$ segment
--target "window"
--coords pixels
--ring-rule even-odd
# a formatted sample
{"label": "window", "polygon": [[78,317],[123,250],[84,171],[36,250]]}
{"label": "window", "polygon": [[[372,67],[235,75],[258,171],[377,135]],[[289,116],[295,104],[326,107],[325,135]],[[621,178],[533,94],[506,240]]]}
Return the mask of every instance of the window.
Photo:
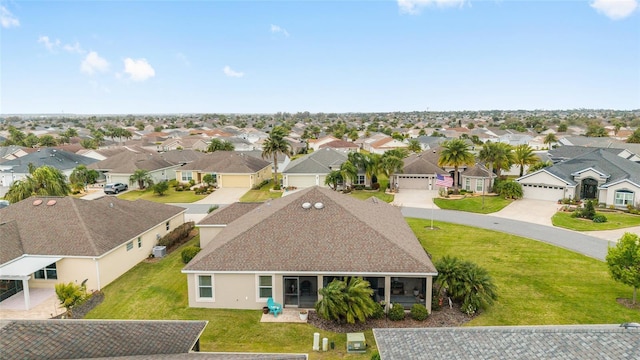
{"label": "window", "polygon": [[192,180],[192,172],[190,171],[183,171],[181,174],[181,180],[184,182],[190,182],[188,181]]}
{"label": "window", "polygon": [[138,248],[141,248],[142,246],[142,241],[141,237],[138,237],[137,242]]}
{"label": "window", "polygon": [[273,296],[273,278],[270,274],[266,276],[258,276],[258,297],[262,299],[264,299],[269,298]]}
{"label": "window", "polygon": [[170,227],[170,223],[168,220],[165,225],[166,225],[166,230],[169,231]]}
{"label": "window", "polygon": [[620,206],[625,206],[630,204],[633,205],[634,203],[634,193],[630,191],[626,190],[615,191],[615,205]]}
{"label": "window", "polygon": [[365,175],[358,175],[356,181],[353,183],[356,185],[364,185],[365,183]]}
{"label": "window", "polygon": [[127,243],[126,246],[126,250],[129,251],[133,249],[133,241],[131,241]]}
{"label": "window", "polygon": [[465,190],[468,190],[469,191],[471,187],[470,185],[471,181],[470,180],[472,179],[468,178],[465,178]]}
{"label": "window", "polygon": [[212,175],[212,179],[214,180],[211,180],[215,183],[217,183],[217,174],[215,173],[210,174]]}
{"label": "window", "polygon": [[483,192],[484,184],[484,179],[477,179],[476,182],[476,192]]}
{"label": "window", "polygon": [[198,298],[206,300],[213,300],[213,283],[211,275],[198,275]]}
{"label": "window", "polygon": [[56,263],[53,263],[44,268],[39,270],[34,273],[34,278],[39,279],[57,279],[57,268]]}

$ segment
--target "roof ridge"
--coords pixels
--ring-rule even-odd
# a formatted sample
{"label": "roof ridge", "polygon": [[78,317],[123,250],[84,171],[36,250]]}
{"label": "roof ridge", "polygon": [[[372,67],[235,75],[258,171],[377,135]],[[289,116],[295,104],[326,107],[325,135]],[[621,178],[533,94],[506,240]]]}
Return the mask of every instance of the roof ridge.
{"label": "roof ridge", "polygon": [[92,234],[89,230],[75,202],[76,200],[81,201],[90,201],[86,200],[77,199],[70,197],[69,198],[71,202],[72,206],[77,216],[79,225],[85,233],[87,237],[89,243],[92,249],[96,255],[100,255],[100,254],[93,238]]}

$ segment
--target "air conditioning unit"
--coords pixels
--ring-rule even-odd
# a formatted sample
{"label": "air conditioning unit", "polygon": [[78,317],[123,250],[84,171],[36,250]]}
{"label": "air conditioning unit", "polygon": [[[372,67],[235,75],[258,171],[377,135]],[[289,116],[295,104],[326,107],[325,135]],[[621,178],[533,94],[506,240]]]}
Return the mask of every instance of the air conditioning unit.
{"label": "air conditioning unit", "polygon": [[154,257],[159,258],[166,256],[166,246],[155,246],[153,249],[153,253]]}

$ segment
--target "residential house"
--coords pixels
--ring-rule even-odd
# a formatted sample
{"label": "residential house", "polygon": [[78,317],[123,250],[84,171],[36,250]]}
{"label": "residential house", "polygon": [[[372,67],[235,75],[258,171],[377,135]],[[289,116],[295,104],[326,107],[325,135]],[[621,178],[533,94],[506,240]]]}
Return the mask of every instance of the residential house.
{"label": "residential house", "polygon": [[309,149],[313,149],[315,151],[319,150],[321,145],[323,145],[340,139],[330,135],[326,135],[317,139],[308,139],[307,141]]}
{"label": "residential house", "polygon": [[188,137],[175,138],[171,138],[164,141],[158,146],[158,151],[162,151],[164,152],[174,150],[191,150],[206,151],[208,147],[208,142],[205,138],[198,136],[186,136]]}
{"label": "residential house", "polygon": [[391,182],[398,189],[417,189],[436,190],[436,175],[449,175],[446,171],[437,165],[438,157],[439,153],[435,153],[431,151],[426,151],[418,154],[413,154],[404,159],[404,163],[402,172],[393,174]]}
{"label": "residential house", "polygon": [[94,200],[84,200],[72,197],[30,197],[0,210],[0,245],[0,282],[3,292],[2,299],[19,291],[24,291],[25,305],[29,309],[29,288],[53,288],[58,283],[85,283],[88,290],[100,290],[141,261],[148,257],[159,239],[184,223],[185,208],[141,200],[133,201],[122,200],[115,197],[105,197]]}
{"label": "residential house", "polygon": [[[328,186],[325,184],[326,176],[332,171],[339,170],[341,166],[348,158],[346,153],[329,148],[325,148],[311,153],[291,161],[282,173],[283,177],[283,187],[291,187],[304,188],[314,186]],[[364,173],[358,176],[357,184],[366,184],[366,180]]]}
{"label": "residential house", "polygon": [[[289,156],[282,153],[277,153],[277,169],[278,173],[282,173],[282,172],[288,165],[291,161],[291,158]],[[244,151],[245,154],[261,159],[268,161],[271,163],[272,172],[276,171],[273,166],[273,157],[267,157],[263,158],[262,151],[258,150],[253,150],[251,151]]]}
{"label": "residential house", "polygon": [[358,152],[360,147],[356,144],[352,142],[341,140],[335,140],[330,142],[319,145],[319,149],[329,148],[340,151],[347,152]]}
{"label": "residential house", "polygon": [[113,146],[97,149],[86,149],[78,151],[77,154],[95,159],[101,161],[113,156],[119,154],[123,152],[144,153],[150,153],[149,150],[144,149],[138,146]]}
{"label": "residential house", "polygon": [[516,179],[522,185],[524,198],[555,201],[565,198],[580,199],[595,199],[598,203],[620,207],[625,207],[629,204],[636,206],[640,204],[640,163],[627,159],[627,152],[613,153],[608,149],[594,148],[591,152],[586,152],[571,159],[563,161]]}
{"label": "residential house", "polygon": [[13,145],[8,146],[0,146],[0,163],[18,158],[27,155],[36,150],[28,151],[29,149],[19,146]]}
{"label": "residential house", "polygon": [[210,174],[214,176],[214,181],[218,187],[243,188],[251,188],[271,178],[272,174],[271,169],[271,162],[263,159],[250,156],[244,152],[234,151],[218,151],[206,154],[200,159],[192,163],[185,165],[179,169],[176,169],[176,179],[181,182],[188,182],[193,180],[197,183],[202,183],[204,175]]}
{"label": "residential house", "polygon": [[377,154],[384,154],[386,151],[396,149],[405,149],[409,145],[401,141],[388,136],[379,140],[369,143],[365,143],[364,149],[372,153]]}
{"label": "residential house", "polygon": [[187,275],[189,306],[209,308],[262,309],[269,297],[287,307],[312,308],[319,298],[319,290],[335,279],[358,276],[370,282],[375,301],[403,304],[407,309],[417,303],[425,305],[430,312],[433,277],[437,275],[436,269],[398,208],[373,198],[363,201],[330,189],[316,186],[252,207],[230,209],[229,215],[212,213],[207,216],[217,220],[202,219],[203,224],[225,226],[220,232],[205,233],[201,240],[207,245],[181,271]]}
{"label": "residential house", "polygon": [[88,167],[104,174],[107,183],[122,182],[120,183],[130,184],[130,188],[134,189],[138,188],[138,184],[129,180],[136,170],[146,170],[154,183],[175,179],[176,177],[176,171],[182,164],[170,161],[165,158],[164,154],[153,152],[123,152],[104,160],[94,163]]}
{"label": "residential house", "polygon": [[483,194],[492,191],[490,189],[492,181],[498,176],[490,171],[485,165],[477,163],[473,166],[465,169],[461,174],[461,188],[469,192],[479,193]]}

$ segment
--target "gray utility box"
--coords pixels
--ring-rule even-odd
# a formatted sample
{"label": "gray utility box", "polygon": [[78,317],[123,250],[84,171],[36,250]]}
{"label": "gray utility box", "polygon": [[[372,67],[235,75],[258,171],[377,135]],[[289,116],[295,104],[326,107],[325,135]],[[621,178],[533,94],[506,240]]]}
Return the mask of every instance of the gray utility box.
{"label": "gray utility box", "polygon": [[166,256],[166,246],[155,246],[153,249],[153,253],[154,257],[159,258]]}
{"label": "gray utility box", "polygon": [[346,343],[348,353],[362,353],[366,352],[366,342],[364,333],[347,333],[347,345]]}

